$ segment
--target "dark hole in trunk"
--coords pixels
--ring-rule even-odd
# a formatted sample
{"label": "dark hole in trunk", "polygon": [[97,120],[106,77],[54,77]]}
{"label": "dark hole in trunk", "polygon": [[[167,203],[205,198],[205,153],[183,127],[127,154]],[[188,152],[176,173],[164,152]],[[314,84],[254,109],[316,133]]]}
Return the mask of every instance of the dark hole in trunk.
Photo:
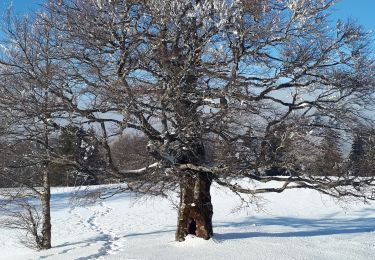
{"label": "dark hole in trunk", "polygon": [[196,221],[193,219],[192,218],[189,222],[188,230],[188,234],[196,235],[196,229],[197,229],[196,225]]}

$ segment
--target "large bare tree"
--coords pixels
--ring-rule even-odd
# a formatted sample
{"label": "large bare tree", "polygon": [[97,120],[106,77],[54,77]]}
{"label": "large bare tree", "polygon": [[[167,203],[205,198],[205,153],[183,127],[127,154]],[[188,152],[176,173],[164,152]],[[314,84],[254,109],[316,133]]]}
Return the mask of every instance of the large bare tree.
{"label": "large bare tree", "polygon": [[[343,135],[366,121],[370,123],[369,112],[373,108],[374,76],[374,61],[370,52],[369,34],[352,22],[337,21],[333,26],[329,21],[329,9],[335,1],[329,0],[260,0],[248,1],[200,0],[190,1],[168,0],[130,1],[112,0],[62,0],[46,2],[44,22],[56,30],[60,45],[57,52],[64,66],[65,83],[76,91],[69,107],[87,123],[98,123],[101,127],[111,172],[125,180],[130,175],[129,189],[156,194],[165,194],[169,190],[179,190],[180,196],[176,240],[183,241],[188,233],[207,239],[213,236],[210,190],[212,182],[228,188],[240,196],[282,191],[297,188],[308,188],[339,198],[347,196],[373,200],[374,177],[361,177],[346,173],[320,176],[311,175],[306,169],[319,150],[316,146],[320,141],[325,128],[331,128]],[[111,136],[129,129],[141,132],[148,140],[147,148],[155,162],[142,169],[118,169],[112,161],[109,140]],[[245,176],[249,180],[270,184],[259,188],[252,188],[251,183],[240,182]]]}

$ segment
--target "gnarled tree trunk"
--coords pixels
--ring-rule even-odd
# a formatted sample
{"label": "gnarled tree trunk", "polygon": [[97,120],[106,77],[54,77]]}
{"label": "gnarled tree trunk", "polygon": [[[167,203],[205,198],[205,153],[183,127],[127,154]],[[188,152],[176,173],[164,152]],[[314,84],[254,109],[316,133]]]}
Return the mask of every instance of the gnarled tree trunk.
{"label": "gnarled tree trunk", "polygon": [[191,234],[204,239],[210,239],[213,235],[212,221],[213,209],[211,201],[210,190],[212,179],[210,175],[206,173],[194,173],[188,172],[180,185],[180,202],[178,214],[178,221],[176,235],[175,237],[176,241],[184,241],[187,235]]}

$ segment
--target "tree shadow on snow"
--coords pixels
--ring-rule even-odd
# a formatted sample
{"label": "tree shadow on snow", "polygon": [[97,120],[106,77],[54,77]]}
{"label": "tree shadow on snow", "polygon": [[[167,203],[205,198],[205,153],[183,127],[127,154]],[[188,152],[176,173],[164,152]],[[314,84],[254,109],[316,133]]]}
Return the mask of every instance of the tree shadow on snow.
{"label": "tree shadow on snow", "polygon": [[76,250],[80,250],[84,248],[89,247],[94,244],[98,241],[98,238],[91,238],[86,240],[73,242],[67,242],[57,245],[53,245],[52,250],[55,252],[51,254],[50,255],[49,251],[40,251],[41,255],[40,254],[39,259],[45,259],[54,256],[58,255],[62,255]]}
{"label": "tree shadow on snow", "polygon": [[[91,260],[106,256],[111,254],[112,250],[112,244],[113,242],[121,239],[124,238],[149,235],[158,235],[162,233],[167,233],[173,231],[173,229],[169,229],[167,230],[159,230],[147,232],[134,233],[130,233],[126,235],[114,238],[108,235],[104,234],[102,234],[91,239],[77,244],[81,244],[83,245],[79,247],[80,248],[87,247],[99,242],[105,242],[96,250],[98,251],[88,256],[76,258],[78,259],[76,260]],[[66,253],[73,250],[79,248],[78,247],[75,248],[71,249],[71,248],[61,252],[58,254]],[[74,244],[65,243],[56,247],[63,247],[67,246],[76,245]]]}
{"label": "tree shadow on snow", "polygon": [[[336,213],[323,218],[317,219],[289,217],[257,218],[255,217],[249,218],[241,222],[225,222],[214,226],[219,227],[240,228],[247,231],[241,232],[231,232],[219,234],[215,233],[214,237],[218,240],[231,240],[251,238],[262,237],[311,237],[344,234],[350,234],[371,232],[375,231],[375,217],[366,217],[350,218],[338,217]],[[282,231],[278,232],[268,231],[258,231],[263,228],[273,226],[276,230],[281,227]],[[370,209],[366,209],[360,212],[365,215],[375,212],[375,210]]]}
{"label": "tree shadow on snow", "polygon": [[134,237],[146,235],[158,235],[164,233],[174,232],[176,230],[173,228],[169,228],[171,229],[160,230],[147,232],[131,233],[128,234],[123,237]]}

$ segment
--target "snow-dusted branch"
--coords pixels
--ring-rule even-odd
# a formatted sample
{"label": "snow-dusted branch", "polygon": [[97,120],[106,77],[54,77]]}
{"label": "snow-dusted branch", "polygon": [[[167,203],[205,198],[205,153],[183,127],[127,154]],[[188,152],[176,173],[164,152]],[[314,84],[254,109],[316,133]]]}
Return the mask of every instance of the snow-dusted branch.
{"label": "snow-dusted branch", "polygon": [[134,174],[132,173],[138,174],[143,173],[149,170],[150,169],[157,168],[159,165],[159,163],[154,163],[152,164],[147,166],[139,169],[129,170],[119,170],[119,174],[123,175],[130,174]]}

